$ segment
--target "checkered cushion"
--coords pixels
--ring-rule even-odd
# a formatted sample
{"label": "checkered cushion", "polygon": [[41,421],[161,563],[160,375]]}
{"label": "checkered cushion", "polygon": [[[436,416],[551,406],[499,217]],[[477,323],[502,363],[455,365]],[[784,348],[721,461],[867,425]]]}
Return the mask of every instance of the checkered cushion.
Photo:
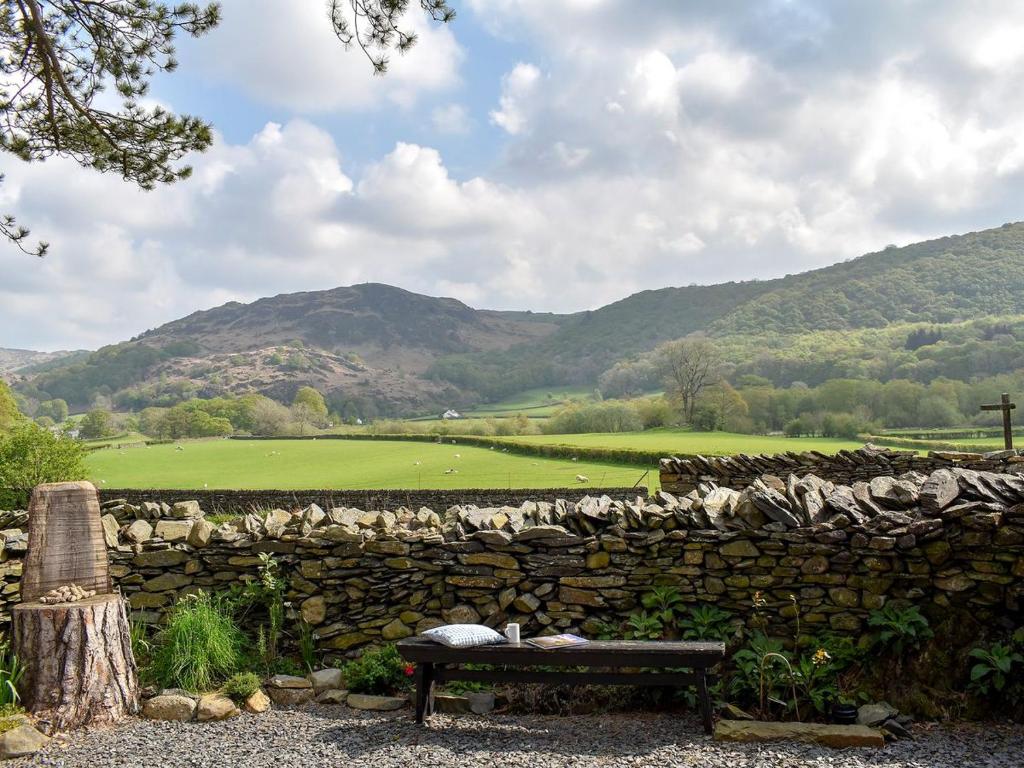
{"label": "checkered cushion", "polygon": [[482,625],[470,624],[447,625],[424,631],[422,635],[449,647],[465,648],[506,642],[505,637],[492,629]]}

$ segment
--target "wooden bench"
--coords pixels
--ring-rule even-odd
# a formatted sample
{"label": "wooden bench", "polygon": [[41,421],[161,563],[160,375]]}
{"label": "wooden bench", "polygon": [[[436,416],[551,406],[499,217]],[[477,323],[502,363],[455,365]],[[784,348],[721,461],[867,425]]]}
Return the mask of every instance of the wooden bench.
{"label": "wooden bench", "polygon": [[[709,690],[709,669],[725,657],[725,645],[719,642],[592,641],[585,645],[544,651],[524,643],[491,645],[468,648],[451,648],[425,638],[402,639],[397,646],[402,659],[415,664],[416,700],[415,720],[420,724],[432,710],[433,685],[450,681],[509,682],[580,685],[696,686],[705,732],[712,731],[712,708]],[[522,667],[590,667],[594,670],[541,671]],[[464,669],[460,665],[497,665],[502,669]],[[620,671],[624,668],[642,668],[655,671]],[[693,670],[679,673],[678,668]]]}

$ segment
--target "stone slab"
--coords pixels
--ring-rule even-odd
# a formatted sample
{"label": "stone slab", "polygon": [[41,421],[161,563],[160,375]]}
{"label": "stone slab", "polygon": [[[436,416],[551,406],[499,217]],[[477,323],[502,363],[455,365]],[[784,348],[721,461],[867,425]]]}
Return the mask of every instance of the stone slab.
{"label": "stone slab", "polygon": [[833,748],[844,748],[859,747],[882,748],[886,742],[881,732],[864,726],[790,722],[772,722],[721,720],[715,725],[714,736],[715,741],[746,742],[793,741],[805,743],[812,743]]}

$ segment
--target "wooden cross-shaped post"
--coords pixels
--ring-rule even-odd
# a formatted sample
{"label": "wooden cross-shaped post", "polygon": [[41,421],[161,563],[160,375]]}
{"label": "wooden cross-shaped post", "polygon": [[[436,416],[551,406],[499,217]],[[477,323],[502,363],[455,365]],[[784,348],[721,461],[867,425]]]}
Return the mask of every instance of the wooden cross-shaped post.
{"label": "wooden cross-shaped post", "polygon": [[1010,398],[1008,393],[1002,393],[1000,404],[991,404],[981,405],[981,410],[987,410],[991,411],[998,410],[1002,411],[1005,449],[1009,450],[1013,448],[1013,441],[1011,419],[1011,411],[1016,408],[1016,404],[1010,402]]}

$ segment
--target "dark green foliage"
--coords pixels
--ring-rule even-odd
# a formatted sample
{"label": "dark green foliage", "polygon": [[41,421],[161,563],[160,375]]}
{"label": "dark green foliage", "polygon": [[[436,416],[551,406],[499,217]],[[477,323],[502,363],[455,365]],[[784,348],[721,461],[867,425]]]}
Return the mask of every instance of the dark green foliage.
{"label": "dark green foliage", "polygon": [[977,696],[987,698],[1004,698],[1014,705],[1018,705],[1024,702],[1024,627],[1017,630],[1003,642],[994,642],[989,645],[975,647],[968,654],[975,661],[970,670],[969,690]]}
{"label": "dark green foliage", "polygon": [[683,599],[678,589],[670,586],[656,586],[649,592],[642,596],[641,601],[643,607],[653,612],[654,616],[664,625],[671,626],[675,624],[677,615],[683,608]]}
{"label": "dark green foliage", "polygon": [[240,703],[244,701],[261,688],[260,678],[253,672],[247,671],[234,674],[225,681],[221,688],[223,693],[237,703]]}
{"label": "dark green foliage", "polygon": [[344,668],[344,677],[349,690],[356,693],[379,695],[389,694],[402,689],[408,685],[410,677],[407,670],[408,665],[403,661],[393,644],[367,650],[360,658],[347,663]]}
{"label": "dark green foliage", "polygon": [[[750,639],[747,645],[732,656],[730,662],[734,669],[729,679],[730,694],[741,702],[757,702],[761,694],[762,681],[761,664],[767,654],[782,654],[784,650],[781,639],[769,637],[758,631]],[[770,665],[768,669],[769,675],[765,682],[770,695],[777,696],[783,679],[776,673],[776,666]]]}
{"label": "dark green foliage", "polygon": [[732,614],[714,605],[696,605],[678,621],[678,625],[684,639],[698,641],[717,641],[728,642],[736,633],[735,623]]}
{"label": "dark green foliage", "polygon": [[166,626],[156,635],[152,661],[152,674],[163,687],[175,687],[196,692],[209,691],[238,671],[242,665],[244,656],[245,638],[235,622],[231,606],[222,599],[200,592],[182,598],[169,613]]}
{"label": "dark green foliage", "polygon": [[650,614],[645,610],[630,616],[627,621],[626,638],[640,640],[658,640],[662,638],[664,633],[664,624],[659,616]]}
{"label": "dark green foliage", "polygon": [[868,619],[868,625],[877,629],[876,644],[897,657],[901,657],[908,651],[920,647],[921,643],[933,636],[927,620],[920,612],[917,606],[902,607],[893,603],[888,603],[881,609],[872,611]]}

